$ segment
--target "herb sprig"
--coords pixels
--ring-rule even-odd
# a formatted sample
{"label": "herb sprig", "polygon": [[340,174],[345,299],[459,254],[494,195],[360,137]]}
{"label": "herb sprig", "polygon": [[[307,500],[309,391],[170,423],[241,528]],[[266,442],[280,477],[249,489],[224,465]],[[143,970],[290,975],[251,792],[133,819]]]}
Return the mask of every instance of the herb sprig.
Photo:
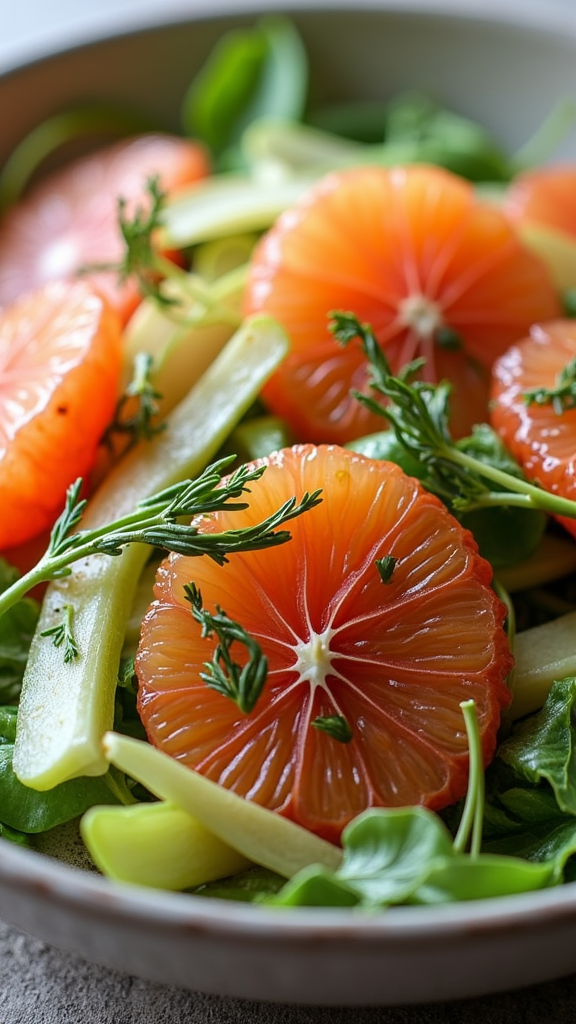
{"label": "herb sprig", "polygon": [[531,389],[524,393],[524,399],[527,405],[535,404],[541,406],[551,404],[556,414],[560,415],[565,411],[576,407],[576,358],[570,361],[561,371],[557,379],[556,387],[549,389],[542,387]]}
{"label": "herb sprig", "polygon": [[[397,376],[393,375],[385,355],[378,344],[370,325],[361,323],[353,313],[337,311],[330,314],[329,329],[339,343],[344,345],[358,339],[370,365],[371,377],[370,383],[381,399],[355,391],[355,397],[370,410],[388,421],[402,447],[425,468],[424,486],[436,494],[457,514],[498,506],[543,510],[551,514],[576,518],[576,502],[549,492],[473,454],[475,434],[461,442],[454,442],[449,429],[449,404],[451,385],[446,380],[438,383],[410,379],[422,364],[421,359],[411,363]],[[481,431],[479,435],[478,456],[486,439]]]}
{"label": "herb sprig", "polygon": [[97,528],[86,530],[76,529],[81,520],[87,502],[80,498],[82,480],[77,480],[68,490],[65,508],[53,527],[47,550],[35,567],[17,580],[0,595],[0,616],[37,584],[68,575],[72,564],[89,555],[101,553],[112,556],[120,555],[127,544],[141,543],[190,556],[206,555],[222,566],[232,553],[261,549],[282,544],[290,539],[290,532],[280,528],[287,522],[320,503],[320,490],[305,493],[299,501],[292,497],[263,521],[247,527],[215,533],[200,533],[198,519],[216,511],[246,509],[248,502],[236,500],[249,491],[249,484],[263,476],[266,466],[251,467],[242,466],[225,479],[221,476],[235,458],[231,456],[219,460],[207,467],[199,477],[175,484],[140,502],[131,514]]}
{"label": "herb sprig", "polygon": [[[186,599],[191,603],[193,617],[202,627],[202,637],[209,638],[216,634],[218,642],[211,662],[205,662],[205,671],[199,675],[210,688],[233,700],[244,714],[249,714],[254,708],[266,681],[268,669],[268,661],[257,641],[237,622],[229,618],[226,613],[220,606],[216,606],[216,614],[210,613],[203,605],[201,592],[193,582],[184,587]],[[235,641],[245,647],[248,657],[246,664],[242,666],[233,659],[231,648]]]}
{"label": "herb sprig", "polygon": [[[132,377],[118,400],[112,421],[105,432],[101,442],[112,448],[114,436],[119,435],[126,439],[128,449],[141,440],[150,440],[165,428],[165,422],[159,420],[159,400],[163,397],[155,387],[152,380],[154,361],[149,353],[141,351],[135,355]],[[132,409],[132,400],[136,402]]]}

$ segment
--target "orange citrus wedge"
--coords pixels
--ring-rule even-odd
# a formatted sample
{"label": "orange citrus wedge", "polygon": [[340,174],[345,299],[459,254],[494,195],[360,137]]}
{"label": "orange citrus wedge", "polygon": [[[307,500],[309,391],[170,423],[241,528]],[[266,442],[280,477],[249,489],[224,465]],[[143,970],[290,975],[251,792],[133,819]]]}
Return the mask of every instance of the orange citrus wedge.
{"label": "orange citrus wedge", "polygon": [[541,167],[519,174],[513,181],[507,190],[504,200],[503,208],[514,223],[525,222],[543,225],[576,237],[576,166],[563,165],[551,167]]}
{"label": "orange citrus wedge", "polygon": [[[52,280],[75,277],[81,267],[92,264],[118,263],[123,253],[123,244],[118,226],[118,198],[125,198],[128,214],[141,204],[145,205],[146,181],[153,176],[158,176],[161,188],[168,193],[176,191],[180,186],[205,176],[209,170],[207,155],[199,143],[168,135],[148,134],[125,140],[73,161],[40,182],[7,213],[0,224],[0,306],[9,304],[22,293]],[[93,280],[126,320],[138,301],[137,291],[132,281],[120,286],[117,273],[92,274]]]}
{"label": "orange citrus wedge", "polygon": [[[547,490],[576,500],[576,408],[566,408],[558,413],[551,402],[542,405],[526,402],[525,394],[535,388],[555,389],[561,372],[576,358],[576,320],[559,320],[550,323],[534,326],[528,336],[515,345],[496,362],[493,368],[493,400],[491,406],[491,422],[522,467],[527,478],[538,482]],[[571,534],[576,536],[576,521],[562,517],[560,520]]]}
{"label": "orange citrus wedge", "polygon": [[79,476],[85,477],[93,465],[101,436],[114,411],[121,365],[121,330],[118,315],[88,283],[53,282],[25,296],[0,313],[0,551],[23,543],[50,527],[64,506],[67,487]]}
{"label": "orange citrus wedge", "polygon": [[255,251],[247,290],[246,311],[265,310],[280,320],[291,337],[293,351],[263,393],[271,410],[285,418],[302,441],[343,443],[380,428],[382,421],[351,398],[350,389],[367,390],[366,369],[360,349],[351,345],[340,351],[327,330],[327,315],[334,309],[350,311],[372,325],[395,373],[415,357],[426,357],[425,378],[435,380],[447,377],[454,382],[453,429],[458,436],[469,432],[471,425],[486,418],[490,366],[495,358],[526,332],[533,321],[560,316],[560,306],[546,266],[523,245],[501,210],[477,198],[470,184],[444,170],[426,165],[394,168],[363,167],[328,176],[295,207],[283,214]]}
{"label": "orange citrus wedge", "polygon": [[[338,447],[302,445],[270,455],[264,476],[252,486],[248,510],[217,514],[199,524],[201,530],[226,530],[260,520],[292,496],[322,487],[322,503],[290,523],[291,541],[279,547],[231,556],[229,564],[219,568],[211,560],[172,555],[158,569],[154,600],[144,619],[136,663],[139,680],[139,712],[152,744],[248,799],[275,810],[329,840],[336,841],[346,823],[366,807],[422,804],[437,810],[460,798],[467,788],[467,742],[460,701],[475,699],[486,763],[493,755],[501,710],[511,699],[505,680],[513,662],[502,627],[505,611],[490,587],[491,568],[479,555],[474,541],[438,500],[391,463],[374,461]],[[243,714],[233,700],[209,688],[199,675],[214,654],[215,640],[203,638],[183,590],[192,579],[200,589],[205,608],[213,613],[217,605],[258,640],[269,662],[268,678],[252,712]],[[348,743],[318,728],[318,719],[343,718],[353,733]],[[396,560],[390,580],[384,583],[375,563],[388,554]],[[232,654],[242,664],[243,646]]]}

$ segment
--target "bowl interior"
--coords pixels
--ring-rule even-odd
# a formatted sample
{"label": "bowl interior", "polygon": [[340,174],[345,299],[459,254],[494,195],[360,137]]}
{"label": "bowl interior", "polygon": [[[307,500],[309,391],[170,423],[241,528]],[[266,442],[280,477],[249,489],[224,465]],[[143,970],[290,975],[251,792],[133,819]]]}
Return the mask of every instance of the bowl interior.
{"label": "bowl interior", "polygon": [[[422,12],[416,3],[387,2],[329,7],[321,1],[313,10],[289,9],[307,44],[312,71],[311,94],[312,102],[385,98],[404,88],[420,88],[457,109],[481,121],[513,150],[532,134],[560,98],[576,93],[574,65],[575,26],[572,30],[549,11],[540,25],[522,21],[522,11],[499,12],[473,0],[455,14],[454,3],[422,1]],[[188,20],[176,20],[88,42],[9,71],[0,77],[0,106],[3,112],[0,164],[23,135],[46,116],[73,103],[97,100],[121,101],[150,116],[168,129],[178,130],[180,106],[188,82],[224,29],[250,23],[266,3],[248,4],[249,14],[226,16],[226,3],[216,2],[212,18],[191,11]],[[576,155],[575,137],[560,149],[559,155]]]}

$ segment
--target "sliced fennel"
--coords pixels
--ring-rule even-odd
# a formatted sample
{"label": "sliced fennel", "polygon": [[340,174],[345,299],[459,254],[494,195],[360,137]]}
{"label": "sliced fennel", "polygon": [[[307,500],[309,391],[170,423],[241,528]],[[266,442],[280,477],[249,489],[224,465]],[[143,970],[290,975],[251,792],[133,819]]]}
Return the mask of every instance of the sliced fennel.
{"label": "sliced fennel", "polygon": [[187,812],[168,802],[161,801],[154,803],[143,803],[128,807],[116,807],[111,809],[120,813],[109,813],[110,808],[102,805],[90,808],[81,819],[80,832],[93,861],[103,874],[118,881],[177,891],[196,886],[234,874],[251,866],[252,862],[215,836]]}
{"label": "sliced fennel", "polygon": [[576,676],[576,612],[571,612],[560,617],[517,634],[514,646],[515,661],[513,691],[513,701],[508,713],[512,718],[520,718],[541,708],[544,703],[554,681]]}
{"label": "sliced fennel", "polygon": [[144,785],[159,798],[169,801],[193,816],[223,842],[228,844],[249,860],[290,879],[298,871],[314,863],[335,871],[341,861],[341,850],[291,821],[218,785],[147,743],[113,732],[107,732],[103,740],[104,753],[108,761]]}
{"label": "sliced fennel", "polygon": [[310,186],[314,179],[309,176],[293,177],[281,182],[258,181],[247,176],[223,175],[199,183],[179,192],[178,196],[167,204],[162,214],[161,245],[167,248],[180,248],[215,239],[251,231],[265,230],[288,207],[294,204]]}
{"label": "sliced fennel", "polygon": [[[72,574],[49,584],[24,676],[14,752],[14,770],[22,783],[43,791],[71,777],[104,773],[108,767],[101,748],[101,737],[112,724],[117,672],[127,624],[138,579],[150,550],[143,544],[131,544],[120,556],[94,555],[73,566]],[[130,512],[139,501],[176,481],[198,474],[212,457],[287,352],[289,343],[283,330],[269,317],[257,316],[245,322],[187,396],[168,417],[166,429],[149,442],[142,442],[109,474],[93,498],[82,522],[91,528],[115,520],[120,514]],[[43,632],[59,623],[64,606],[70,608],[80,655],[65,665],[61,652]]]}
{"label": "sliced fennel", "polygon": [[[153,357],[153,383],[160,396],[158,400],[159,417],[163,417],[180,402],[222,349],[241,322],[241,305],[245,282],[245,271],[242,267],[225,275],[208,287],[192,275],[183,275],[176,280],[165,282],[163,289],[169,297],[175,300],[175,306],[161,306],[152,299],[145,299],[132,316],[126,328],[124,338],[124,386],[130,380],[135,357],[142,351]],[[185,292],[188,282],[191,292]],[[196,284],[196,297],[192,292]]]}

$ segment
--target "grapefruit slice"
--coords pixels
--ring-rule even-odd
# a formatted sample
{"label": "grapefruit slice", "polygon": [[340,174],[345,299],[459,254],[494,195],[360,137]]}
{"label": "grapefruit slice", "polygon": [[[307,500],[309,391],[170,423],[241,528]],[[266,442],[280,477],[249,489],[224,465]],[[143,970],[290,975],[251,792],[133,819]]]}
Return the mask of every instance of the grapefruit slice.
{"label": "grapefruit slice", "polygon": [[[151,176],[158,176],[161,188],[169,194],[187,183],[205,176],[209,170],[207,155],[199,143],[169,135],[149,134],[125,140],[78,159],[56,171],[39,183],[5,215],[0,225],[0,306],[9,304],[21,294],[51,280],[75,277],[81,267],[91,264],[118,263],[123,253],[123,245],[118,226],[118,198],[126,199],[128,213],[145,202],[146,182]],[[138,301],[137,291],[132,281],[120,286],[116,273],[97,273],[91,278],[126,320]]]}
{"label": "grapefruit slice", "polygon": [[[491,422],[522,467],[527,478],[540,484],[547,490],[573,500],[576,500],[576,406],[557,409],[552,402],[527,404],[525,394],[535,389],[556,389],[562,372],[576,359],[576,322],[572,320],[558,320],[550,323],[533,326],[528,336],[512,347],[494,364]],[[560,521],[572,535],[576,537],[576,520],[561,517]]]}
{"label": "grapefruit slice", "polygon": [[[467,742],[460,702],[473,697],[476,702],[485,762],[493,756],[501,708],[511,699],[505,682],[512,660],[502,627],[505,611],[490,587],[491,568],[479,555],[471,534],[463,529],[438,500],[391,463],[374,461],[335,446],[303,445],[270,455],[265,475],[251,487],[250,509],[219,514],[201,524],[203,531],[237,528],[265,516],[290,497],[322,486],[323,503],[291,523],[292,540],[280,547],[236,555],[222,568],[207,560],[171,556],[160,565],[154,599],[144,619],[136,663],[139,680],[138,709],[152,744],[247,799],[278,812],[331,841],[337,841],[345,824],[366,807],[422,804],[437,810],[463,796],[467,785]],[[270,666],[267,681],[251,713],[243,714],[232,700],[208,687],[199,675],[214,653],[214,641],[202,637],[183,588],[194,580],[209,612],[219,606],[259,642]],[[349,729],[346,743],[318,725],[333,717]],[[396,560],[389,582],[384,582],[374,562],[389,554]],[[242,647],[232,655],[242,663]]]}
{"label": "grapefruit slice", "polygon": [[576,166],[563,165],[559,166],[537,168],[517,175],[505,193],[503,208],[512,221],[544,225],[576,238]]}
{"label": "grapefruit slice", "polygon": [[265,310],[281,321],[291,337],[293,352],[265,389],[264,396],[271,410],[286,419],[302,441],[345,443],[380,428],[382,422],[350,396],[350,389],[367,390],[366,366],[360,350],[351,345],[339,351],[327,329],[327,314],[334,309],[349,310],[371,324],[396,373],[412,359],[424,355],[426,379],[448,378],[454,382],[453,431],[458,436],[468,433],[473,423],[485,420],[492,361],[527,331],[532,321],[560,316],[560,306],[546,266],[522,245],[502,211],[478,199],[470,185],[451,173],[428,165],[390,168],[364,167],[330,175],[281,217],[259,245],[253,258],[246,299],[246,311]]}
{"label": "grapefruit slice", "polygon": [[121,366],[121,328],[118,316],[105,299],[86,282],[53,282],[23,297],[0,313],[0,551],[23,543],[51,526],[64,506],[67,487],[79,476],[85,477],[93,465],[101,436],[114,412]]}

